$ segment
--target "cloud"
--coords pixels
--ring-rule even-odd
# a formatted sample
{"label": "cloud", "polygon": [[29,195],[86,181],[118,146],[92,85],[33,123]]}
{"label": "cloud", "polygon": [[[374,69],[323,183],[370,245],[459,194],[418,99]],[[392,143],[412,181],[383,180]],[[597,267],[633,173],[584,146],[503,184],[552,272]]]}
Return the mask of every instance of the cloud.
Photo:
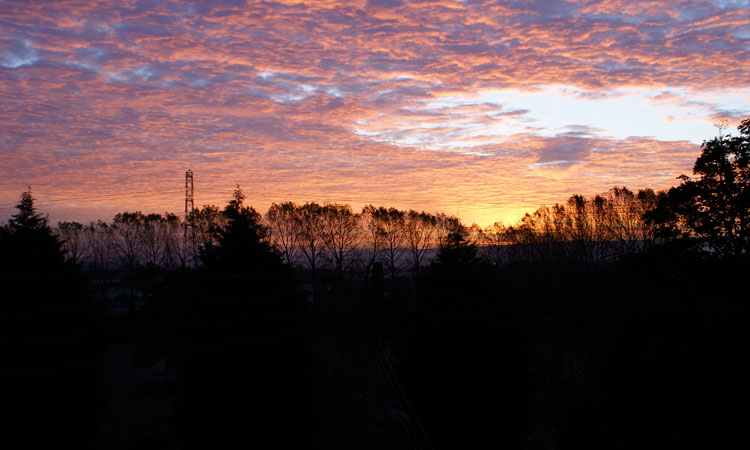
{"label": "cloud", "polygon": [[0,41],[0,67],[8,69],[15,69],[30,66],[40,60],[38,53],[31,45],[28,41],[24,42],[9,40]]}
{"label": "cloud", "polygon": [[[676,151],[669,139],[612,139],[610,130],[572,118],[552,126],[538,116],[549,105],[531,104],[530,95],[514,102],[478,98],[476,93],[506,90],[529,94],[554,87],[566,86],[561,102],[608,101],[636,88],[654,93],[645,103],[678,121],[736,119],[748,113],[746,106],[717,99],[727,92],[747,92],[748,30],[746,10],[742,2],[631,2],[608,0],[599,2],[371,1],[184,2],[170,1],[122,2],[106,1],[88,4],[5,2],[0,11],[0,83],[3,87],[0,148],[0,170],[7,176],[0,190],[2,203],[13,203],[19,187],[30,183],[49,186],[50,192],[105,192],[113,186],[171,187],[189,165],[197,172],[197,186],[217,190],[242,180],[255,201],[321,199],[382,202],[425,208],[446,208],[477,218],[557,200],[572,191],[606,189],[606,182],[628,179],[661,187],[674,180],[661,174],[687,170],[695,156],[696,146],[683,142],[684,152]],[[652,148],[670,149],[670,156],[642,164],[629,162],[632,155],[651,155]]]}
{"label": "cloud", "polygon": [[594,142],[590,139],[567,135],[559,135],[553,138],[546,139],[543,144],[538,150],[538,160],[529,167],[534,168],[545,168],[564,169],[576,164],[580,164],[584,162],[588,154],[592,149],[591,147]]}

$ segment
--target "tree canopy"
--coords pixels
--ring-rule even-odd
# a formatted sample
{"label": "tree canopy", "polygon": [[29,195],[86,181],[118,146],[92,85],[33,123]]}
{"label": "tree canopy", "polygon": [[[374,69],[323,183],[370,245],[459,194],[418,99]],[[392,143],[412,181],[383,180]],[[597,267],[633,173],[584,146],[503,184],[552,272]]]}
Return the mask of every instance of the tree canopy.
{"label": "tree canopy", "polygon": [[715,138],[703,143],[701,155],[697,159],[693,168],[693,177],[683,175],[679,177],[681,184],[660,197],[658,207],[646,215],[647,219],[659,225],[663,233],[697,238],[703,242],[720,255],[736,255],[747,254],[750,250],[750,142],[750,119],[744,119],[739,126],[740,135],[736,137],[728,136]]}

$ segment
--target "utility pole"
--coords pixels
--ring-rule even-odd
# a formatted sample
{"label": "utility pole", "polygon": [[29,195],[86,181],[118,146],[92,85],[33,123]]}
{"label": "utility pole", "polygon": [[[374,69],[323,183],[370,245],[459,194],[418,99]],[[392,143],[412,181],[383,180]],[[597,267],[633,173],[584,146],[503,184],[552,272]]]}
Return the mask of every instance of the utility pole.
{"label": "utility pole", "polygon": [[[194,213],[194,193],[193,172],[189,168],[186,173],[185,182],[185,208],[184,221],[183,254],[185,259],[189,253],[191,255],[193,264],[195,266],[197,262],[195,256],[195,233],[193,211]],[[190,239],[187,238],[190,233]],[[188,233],[188,229],[191,231]]]}

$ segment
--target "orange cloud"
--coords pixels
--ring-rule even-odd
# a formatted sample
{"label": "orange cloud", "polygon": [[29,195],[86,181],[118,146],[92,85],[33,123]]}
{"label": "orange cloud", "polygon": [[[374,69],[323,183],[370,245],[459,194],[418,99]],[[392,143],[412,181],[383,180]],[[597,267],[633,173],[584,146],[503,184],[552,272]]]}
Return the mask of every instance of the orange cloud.
{"label": "orange cloud", "polygon": [[[532,109],[479,101],[449,104],[448,100],[492,89],[540,90],[549,85],[570,86],[593,99],[625,88],[659,89],[652,102],[686,110],[689,117],[736,119],[748,110],[714,102],[692,103],[684,94],[748,88],[747,12],[740,7],[718,7],[708,2],[629,2],[614,0],[598,2],[421,2],[187,2],[7,3],[0,10],[0,100],[2,107],[0,146],[0,219],[7,218],[20,191],[30,183],[52,217],[89,219],[127,209],[180,211],[182,177],[188,166],[195,171],[198,202],[224,202],[236,182],[246,188],[249,200],[261,207],[280,200],[373,203],[450,212],[484,224],[564,199],[570,192],[601,193],[613,185],[666,187],[690,167],[699,149],[692,143],[640,138],[616,139],[596,128],[575,136],[544,128]],[[91,193],[101,194],[103,200],[89,199]]]}

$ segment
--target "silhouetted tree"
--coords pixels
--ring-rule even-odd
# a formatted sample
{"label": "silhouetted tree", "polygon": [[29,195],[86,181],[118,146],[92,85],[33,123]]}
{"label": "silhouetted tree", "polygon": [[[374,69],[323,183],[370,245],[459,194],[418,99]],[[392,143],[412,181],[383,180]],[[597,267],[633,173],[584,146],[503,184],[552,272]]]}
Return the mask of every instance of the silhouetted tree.
{"label": "silhouetted tree", "polygon": [[349,205],[341,204],[327,204],[323,206],[323,228],[325,245],[332,257],[335,264],[336,273],[340,280],[342,278],[346,259],[352,251],[356,249],[361,239],[361,231],[359,227],[359,220],[358,215],[354,213]]}
{"label": "silhouetted tree", "polygon": [[373,205],[366,205],[362,210],[359,216],[362,223],[363,232],[369,253],[367,264],[368,269],[372,268],[374,264],[378,261],[385,244],[384,240],[385,232],[379,218],[379,212],[381,208],[374,207]]}
{"label": "silhouetted tree", "polygon": [[326,242],[324,232],[323,207],[315,202],[308,202],[298,208],[297,218],[298,222],[299,242],[300,248],[308,263],[311,272],[313,287],[313,295],[317,296],[317,270],[320,264],[321,255],[325,249]]}
{"label": "silhouetted tree", "polygon": [[494,267],[477,257],[477,247],[475,242],[469,240],[469,229],[458,221],[450,221],[439,246],[437,256],[428,269],[422,282],[424,287],[420,289],[423,305],[437,300],[438,305],[452,305],[449,310],[456,308],[467,308],[468,304],[481,300],[488,296],[492,297],[496,296],[492,287],[495,271]]}
{"label": "silhouetted tree", "polygon": [[135,212],[125,212],[116,214],[113,219],[111,229],[112,229],[113,245],[127,269],[128,277],[128,307],[131,313],[135,311],[135,272],[143,255],[143,231],[145,216],[139,211]]}
{"label": "silhouetted tree", "polygon": [[222,213],[226,219],[226,225],[221,228],[216,227],[213,231],[216,243],[211,253],[204,253],[204,263],[211,271],[218,271],[226,275],[242,275],[246,276],[262,273],[271,273],[280,269],[281,263],[279,256],[265,239],[268,233],[262,222],[262,217],[254,208],[244,205],[245,196],[238,186],[228,204],[224,209]]}
{"label": "silhouetted tree", "polygon": [[287,264],[291,266],[293,264],[295,255],[299,244],[299,232],[298,207],[292,202],[285,202],[280,204],[273,203],[266,214],[266,218],[270,230],[271,240],[283,255]]}
{"label": "silhouetted tree", "polygon": [[588,263],[592,262],[591,248],[587,244],[592,241],[593,235],[593,229],[586,199],[582,196],[577,194],[570,197],[567,203],[567,207],[572,221],[571,239],[574,244],[575,258],[580,262]]}
{"label": "silhouetted tree", "polygon": [[483,253],[483,257],[497,266],[501,265],[505,262],[504,253],[505,248],[508,244],[507,229],[501,222],[496,222],[491,226],[489,226],[479,232],[478,237],[481,244],[480,249]]}
{"label": "silhouetted tree", "polygon": [[66,222],[59,222],[57,228],[57,232],[61,240],[63,250],[66,256],[66,259],[74,264],[82,263],[89,255],[90,243],[86,238],[84,227],[80,222]]}
{"label": "silhouetted tree", "polygon": [[0,227],[0,331],[0,353],[3,359],[0,371],[3,381],[3,406],[8,413],[4,427],[8,441],[23,442],[25,446],[42,448],[66,441],[86,448],[90,445],[97,414],[99,357],[94,310],[85,280],[80,276],[77,265],[66,261],[61,242],[48,225],[48,219],[36,211],[31,190],[22,193],[17,212],[11,217],[7,225]]}
{"label": "silhouetted tree", "polygon": [[391,281],[394,278],[398,268],[398,263],[402,256],[403,248],[405,241],[405,235],[406,213],[395,208],[380,207],[376,208],[371,205],[363,209],[363,214],[367,214],[368,218],[368,227],[371,231],[371,238],[378,241],[377,248],[383,252],[386,267],[389,269]]}
{"label": "silhouetted tree", "polygon": [[[191,261],[194,257],[193,250],[193,244],[197,247],[203,260],[212,257],[213,249],[216,243],[217,231],[223,229],[226,225],[227,218],[219,207],[214,205],[203,205],[203,208],[198,208],[191,212],[185,222],[192,222],[195,234],[195,243],[183,242],[183,253],[182,260],[185,262]],[[192,238],[188,235],[188,240]]]}
{"label": "silhouetted tree", "polygon": [[640,225],[642,228],[642,233],[641,237],[646,247],[653,243],[656,237],[656,230],[651,224],[644,220],[645,214],[657,207],[658,195],[653,189],[647,188],[638,191],[637,196],[637,200],[639,204],[641,214],[640,221]]}
{"label": "silhouetted tree", "polygon": [[182,266],[183,247],[182,240],[184,234],[182,228],[184,224],[176,214],[166,212],[164,216],[164,220],[160,223],[164,234],[163,262],[166,268],[170,269]]}
{"label": "silhouetted tree", "polygon": [[7,225],[2,228],[3,238],[5,245],[4,251],[7,257],[2,259],[8,273],[19,273],[19,271],[41,274],[55,273],[64,264],[64,255],[62,251],[62,243],[49,227],[47,218],[36,212],[32,195],[30,190],[22,194],[20,201],[16,208],[20,211],[11,217]]}
{"label": "silhouetted tree", "polygon": [[[228,204],[221,212],[223,225],[212,228],[210,251],[202,250],[203,266],[195,270],[186,270],[165,282],[160,292],[153,297],[155,315],[167,304],[170,314],[165,320],[178,321],[172,327],[179,336],[172,354],[176,361],[176,423],[181,448],[200,448],[218,444],[222,446],[250,433],[254,442],[274,437],[278,442],[304,440],[308,435],[279,436],[285,425],[300,431],[309,420],[305,408],[309,408],[306,388],[308,347],[303,338],[305,306],[296,294],[296,283],[289,266],[283,263],[281,256],[267,240],[267,229],[261,222],[261,215],[253,208],[244,204],[245,196],[238,186]],[[169,342],[169,335],[161,340]]]}
{"label": "silhouetted tree", "polygon": [[142,239],[142,244],[146,261],[151,271],[161,266],[164,256],[164,251],[167,245],[167,237],[164,225],[166,221],[160,214],[153,213],[143,216]]}
{"label": "silhouetted tree", "polygon": [[446,245],[446,241],[450,238],[450,234],[459,228],[463,228],[463,226],[458,218],[454,216],[449,216],[443,213],[437,213],[434,217],[434,230],[437,246],[442,247]]}
{"label": "silhouetted tree", "polygon": [[94,272],[103,275],[105,271],[109,269],[110,264],[112,257],[113,247],[112,228],[104,221],[98,220],[96,223],[92,222],[86,227],[87,237],[91,244],[91,257],[90,266]]}
{"label": "silhouetted tree", "polygon": [[446,266],[454,266],[472,264],[477,261],[477,249],[475,243],[468,240],[468,229],[459,222],[454,222],[448,230],[445,236],[441,241],[435,263]]}
{"label": "silhouetted tree", "polygon": [[680,175],[681,184],[671,189],[658,199],[658,208],[646,216],[648,221],[661,229],[662,233],[680,230],[684,236],[695,237],[706,243],[720,255],[736,255],[747,254],[750,248],[750,119],[744,119],[739,126],[740,136],[736,137],[727,136],[713,139],[702,144],[702,152],[695,162],[693,173],[698,178],[692,178],[685,175]]}
{"label": "silhouetted tree", "polygon": [[425,255],[430,248],[435,232],[436,217],[427,213],[410,210],[405,215],[404,231],[405,239],[409,249],[415,278],[418,277],[420,268]]}

